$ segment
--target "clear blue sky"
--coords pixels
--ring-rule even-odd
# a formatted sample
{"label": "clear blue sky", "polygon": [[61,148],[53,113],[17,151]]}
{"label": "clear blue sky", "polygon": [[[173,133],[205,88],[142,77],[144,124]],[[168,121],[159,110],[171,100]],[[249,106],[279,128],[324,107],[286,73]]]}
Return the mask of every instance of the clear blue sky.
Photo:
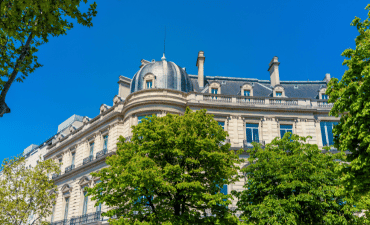
{"label": "clear blue sky", "polygon": [[58,125],[74,114],[92,118],[99,114],[99,108],[102,103],[112,105],[113,98],[118,92],[118,76],[123,75],[131,78],[139,68],[141,59],[153,59],[160,60],[163,50],[164,27],[167,26],[166,54],[167,60],[173,61],[182,67],[186,67],[189,74],[197,74],[196,59],[199,50],[205,51],[205,74],[211,76],[245,77],[263,79],[269,79],[268,64],[274,55],[280,57],[280,80],[322,80],[326,72],[339,79],[345,70],[341,54],[345,48],[355,48],[354,40],[358,31],[349,25],[355,16],[365,19],[368,13],[364,9],[369,1],[361,0],[352,1],[344,0],[320,0],[302,1],[298,0],[232,1],[199,0],[177,1],[149,1],[97,0],[99,14],[93,20],[94,25],[91,29],[77,25],[64,36],[50,39],[50,42],[42,46],[38,54],[39,60],[44,66],[38,69],[26,79],[24,83],[14,83],[8,93],[7,102],[12,111],[0,119],[0,160],[20,153],[31,144],[39,144],[56,133]]}

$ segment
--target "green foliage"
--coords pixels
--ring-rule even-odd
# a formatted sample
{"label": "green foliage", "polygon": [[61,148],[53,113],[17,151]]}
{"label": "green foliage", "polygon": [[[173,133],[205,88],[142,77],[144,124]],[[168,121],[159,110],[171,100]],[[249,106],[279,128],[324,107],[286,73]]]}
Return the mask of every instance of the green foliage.
{"label": "green foliage", "polygon": [[334,170],[339,164],[338,160],[344,160],[346,156],[342,153],[332,154],[329,152],[324,154],[316,145],[306,143],[307,138],[288,133],[282,139],[276,138],[263,149],[260,145],[254,143],[254,148],[247,151],[250,155],[248,160],[249,165],[241,170],[246,176],[247,181],[242,192],[233,191],[233,194],[240,200],[237,204],[238,208],[242,213],[241,218],[248,224],[356,224],[360,224],[359,219],[352,214],[360,209],[353,206],[355,202],[350,195],[345,195],[341,186],[339,176]]}
{"label": "green foliage", "polygon": [[[219,191],[223,185],[233,183],[239,179],[237,164],[243,161],[234,152],[229,150],[230,144],[221,145],[227,134],[214,119],[212,115],[206,114],[206,110],[193,112],[188,108],[183,116],[169,114],[163,117],[158,117],[154,115],[149,119],[143,119],[139,125],[133,126],[131,143],[120,137],[117,146],[117,154],[107,158],[106,163],[110,166],[97,173],[91,173],[96,177],[100,177],[101,182],[94,187],[88,189],[89,195],[98,200],[97,204],[102,203],[114,208],[105,213],[106,217],[116,215],[118,219],[111,219],[110,223],[115,225],[122,224],[235,224],[239,221],[229,211],[227,207],[230,202],[231,195],[224,195]],[[201,217],[207,209],[216,217]]]}
{"label": "green foliage", "polygon": [[60,172],[59,167],[53,160],[40,161],[35,167],[30,168],[25,165],[25,158],[20,156],[4,160],[0,168],[1,173],[0,176],[0,224],[5,225],[18,225],[25,224],[32,214],[34,219],[34,224],[49,224],[42,220],[51,214],[52,205],[55,203],[56,195],[53,189],[56,190],[56,186],[53,181],[48,178],[48,174]]}
{"label": "green foliage", "polygon": [[[0,69],[0,117],[3,114],[6,106],[5,101],[5,97],[13,81],[23,82],[27,76],[41,66],[36,55],[40,45],[48,42],[50,37],[54,37],[66,34],[67,30],[73,28],[73,23],[71,19],[77,20],[77,23],[90,27],[92,26],[92,18],[97,14],[96,7],[96,3],[91,4],[86,13],[80,12],[79,7],[82,2],[86,4],[87,0],[4,0],[0,2]],[[17,77],[18,71],[21,74]]]}
{"label": "green foliage", "polygon": [[[352,153],[348,157],[349,164],[343,164],[341,171],[343,175],[343,183],[348,191],[353,191],[360,195],[369,194],[370,188],[370,134],[369,130],[370,124],[370,52],[370,22],[369,18],[363,21],[356,16],[351,25],[357,28],[359,34],[355,40],[356,45],[356,49],[346,49],[341,55],[347,58],[342,64],[348,67],[340,81],[335,78],[330,80],[326,94],[330,95],[329,102],[333,102],[334,106],[330,112],[330,116],[341,116],[340,123],[335,127],[333,131],[335,135],[334,146],[343,151],[348,150]],[[370,4],[365,9],[369,10],[368,17],[370,17]]]}

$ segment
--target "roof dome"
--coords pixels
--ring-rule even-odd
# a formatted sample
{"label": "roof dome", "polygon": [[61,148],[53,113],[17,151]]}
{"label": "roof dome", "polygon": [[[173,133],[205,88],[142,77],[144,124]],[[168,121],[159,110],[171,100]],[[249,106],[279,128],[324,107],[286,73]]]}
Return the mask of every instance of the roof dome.
{"label": "roof dome", "polygon": [[180,67],[174,63],[166,61],[164,54],[161,61],[156,61],[152,60],[151,62],[144,60],[142,60],[142,65],[140,69],[134,76],[131,83],[131,93],[141,90],[145,89],[145,81],[150,74],[153,79],[154,75],[154,79],[152,82],[152,88],[156,88],[171,89],[186,92],[192,91],[193,87],[189,77],[185,70]]}

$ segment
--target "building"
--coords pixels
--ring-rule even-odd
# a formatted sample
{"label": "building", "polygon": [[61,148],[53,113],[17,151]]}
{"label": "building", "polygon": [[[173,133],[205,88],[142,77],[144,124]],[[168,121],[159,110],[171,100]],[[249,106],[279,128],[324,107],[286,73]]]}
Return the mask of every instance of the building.
{"label": "building", "polygon": [[[198,75],[188,75],[185,69],[166,59],[164,54],[160,61],[153,61],[142,60],[138,71],[131,79],[123,76],[119,76],[118,87],[118,95],[114,96],[112,106],[101,104],[100,109],[100,114],[93,119],[79,117],[78,126],[69,126],[64,132],[60,132],[45,143],[46,149],[43,159],[51,159],[61,163],[61,174],[51,176],[58,186],[57,201],[50,220],[53,224],[106,224],[105,218],[100,217],[100,213],[108,210],[104,205],[95,207],[95,202],[90,200],[84,191],[85,186],[94,186],[98,181],[89,174],[106,166],[105,159],[116,151],[116,142],[120,135],[128,138],[132,135],[130,126],[139,124],[141,119],[147,115],[163,116],[168,113],[183,114],[187,106],[194,110],[206,108],[229,134],[227,141],[231,144],[231,149],[249,148],[254,140],[263,144],[271,142],[275,137],[280,137],[288,131],[302,136],[312,136],[310,142],[319,146],[329,145],[333,143],[332,127],[339,119],[327,115],[333,105],[327,103],[326,86],[331,76],[327,73],[322,81],[280,81],[278,57],[274,57],[267,66],[270,78],[266,80],[250,78],[240,78],[209,76],[205,76],[204,71],[205,56],[203,51],[199,51],[196,62],[198,69]],[[242,189],[245,180],[241,181],[223,188],[224,193]],[[65,122],[64,126],[71,123]]]}

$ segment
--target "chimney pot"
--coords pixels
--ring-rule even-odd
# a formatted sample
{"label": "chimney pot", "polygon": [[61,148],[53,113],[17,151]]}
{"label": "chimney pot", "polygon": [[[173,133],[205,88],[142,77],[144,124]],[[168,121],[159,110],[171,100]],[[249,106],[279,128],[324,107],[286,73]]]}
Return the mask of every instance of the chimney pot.
{"label": "chimney pot", "polygon": [[270,78],[271,86],[273,87],[280,84],[279,71],[279,66],[280,62],[278,62],[278,57],[276,56],[275,55],[271,61],[270,61],[268,70],[270,73]]}
{"label": "chimney pot", "polygon": [[198,68],[198,81],[199,87],[203,88],[204,86],[204,64],[205,58],[203,50],[198,52],[198,56],[197,60],[196,65]]}

